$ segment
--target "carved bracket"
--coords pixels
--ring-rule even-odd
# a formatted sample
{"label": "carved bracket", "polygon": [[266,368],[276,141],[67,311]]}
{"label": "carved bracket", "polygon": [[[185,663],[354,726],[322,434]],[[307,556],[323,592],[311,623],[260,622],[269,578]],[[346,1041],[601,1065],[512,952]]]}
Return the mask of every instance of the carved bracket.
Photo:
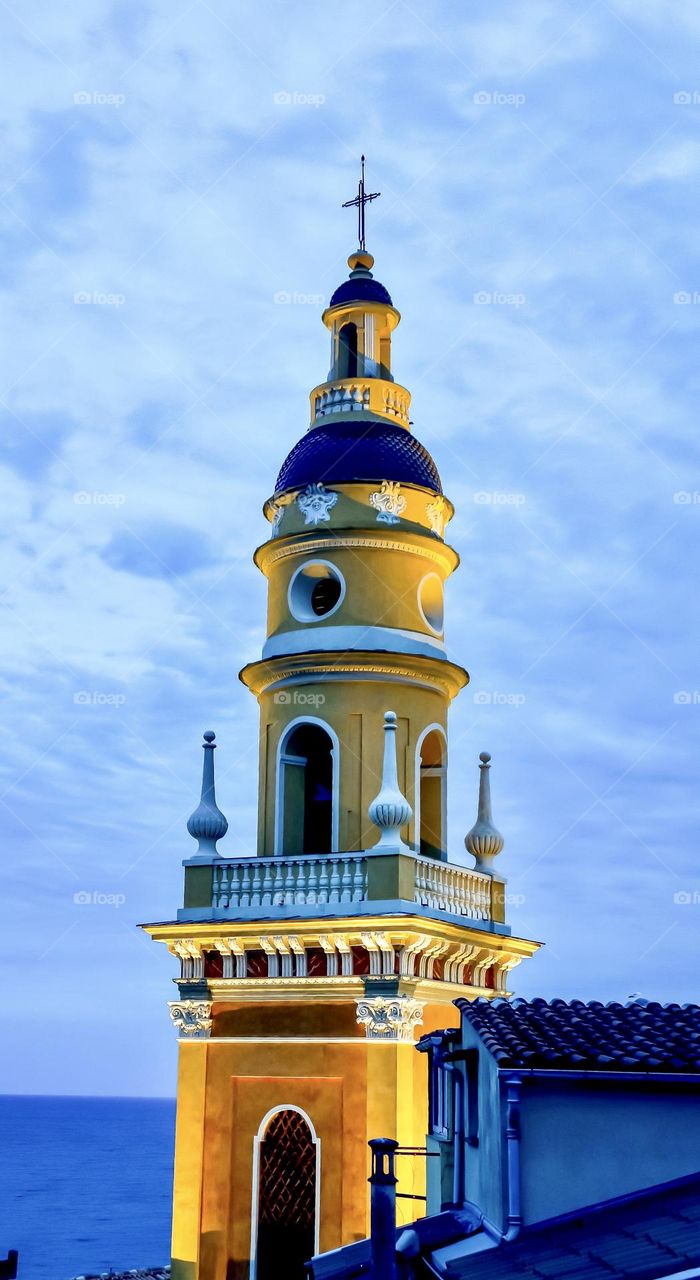
{"label": "carved bracket", "polygon": [[423,1002],[407,996],[385,997],[377,996],[357,999],[357,1022],[365,1026],[367,1039],[376,1040],[414,1041],[414,1027],[423,1020]]}
{"label": "carved bracket", "polygon": [[183,1000],[168,1002],[171,1018],[181,1038],[194,1039],[204,1039],[209,1038],[212,1025],[212,1001]]}

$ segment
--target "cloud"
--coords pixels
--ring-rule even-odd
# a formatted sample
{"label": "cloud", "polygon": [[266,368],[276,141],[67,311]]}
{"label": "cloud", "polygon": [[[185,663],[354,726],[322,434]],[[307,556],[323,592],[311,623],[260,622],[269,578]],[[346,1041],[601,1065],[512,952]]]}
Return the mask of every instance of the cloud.
{"label": "cloud", "polygon": [[[689,31],[698,21],[689,3],[671,25],[662,6],[535,4],[502,20],[483,0],[463,9],[361,1],[348,24],[332,7],[228,4],[74,4],[67,13],[42,0],[26,18],[6,15],[0,331],[0,501],[5,512],[0,647],[5,713],[0,742],[10,886],[6,952],[23,955],[27,979],[78,990],[88,1016],[103,1017],[105,992],[129,985],[131,1011],[155,1045],[137,1088],[158,1093],[172,1047],[162,1011],[169,963],[135,934],[136,921],[173,915],[181,896],[181,861],[192,845],[183,825],[198,796],[201,729],[217,729],[220,803],[231,821],[227,851],[251,852],[256,832],[257,704],[232,676],[258,654],[264,637],[265,583],[250,558],[268,531],[261,510],[283,458],[308,425],[308,393],[327,373],[327,339],[317,302],[344,277],[355,224],[340,204],[352,194],[361,150],[380,198],[369,216],[370,247],[404,320],[394,339],[394,373],[412,391],[415,431],[433,454],[458,512],[448,532],[463,561],[448,589],[447,643],[473,676],[451,713],[451,852],[458,860],[476,805],[478,750],[492,749],[496,817],[507,837],[502,869],[526,894],[512,927],[552,945],[514,978],[522,992],[689,998],[697,938],[672,893],[697,881],[691,853],[700,706],[673,697],[695,687],[696,594],[690,580],[700,516],[696,477],[698,273],[694,188],[698,105],[674,103],[674,93],[697,88]],[[120,1090],[119,1068],[83,1055],[81,1021],[51,1068],[12,1049],[5,1062],[5,1089]],[[74,886],[127,893],[117,922],[79,913]],[[523,704],[473,702],[476,690],[524,694]],[[474,502],[481,492],[519,495],[518,503]]]}

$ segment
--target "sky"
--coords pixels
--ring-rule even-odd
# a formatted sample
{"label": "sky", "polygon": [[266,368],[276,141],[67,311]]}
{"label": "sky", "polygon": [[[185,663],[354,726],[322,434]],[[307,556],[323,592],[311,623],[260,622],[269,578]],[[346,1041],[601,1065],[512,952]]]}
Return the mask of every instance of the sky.
{"label": "sky", "polygon": [[700,511],[697,424],[699,322],[700,9],[690,0],[531,0],[527,3],[358,0],[351,6],[210,0],[2,2],[0,340],[2,551],[0,786],[3,856],[3,1029],[0,1092],[168,1095],[175,1090],[176,1040],[166,1011],[176,965],[136,925],[173,917],[181,901],[182,861],[195,850],[184,823],[198,800],[203,729],[217,731],[218,800],[231,825],[220,851],[231,856],[254,852],[258,706],[236,677],[264,642],[265,583],[250,557],[269,529],[260,511],[286,454],[308,427],[308,392],[327,375],[327,335],[319,316],[354,247],[354,214],[339,207],[356,192],[359,153],[366,152],[368,187],[383,194],[368,210],[368,246],[403,318],[393,343],[394,376],[412,391],[414,431],[433,455],[457,512],[448,532],[463,561],[447,588],[447,646],[472,677],[450,712],[449,857],[470,863],[462,841],[476,814],[479,750],[491,751],[494,818],[506,838],[498,869],[507,877],[512,931],[546,945],[510,976],[517,995],[695,1001],[700,971],[698,561]]}

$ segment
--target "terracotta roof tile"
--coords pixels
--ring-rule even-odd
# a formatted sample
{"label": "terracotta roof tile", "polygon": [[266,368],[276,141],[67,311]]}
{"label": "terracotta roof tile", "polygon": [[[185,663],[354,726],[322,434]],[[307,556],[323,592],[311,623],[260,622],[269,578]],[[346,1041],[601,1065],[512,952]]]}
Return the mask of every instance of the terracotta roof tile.
{"label": "terracotta roof tile", "polygon": [[518,1068],[687,1073],[700,1072],[700,1006],[633,1001],[626,1004],[538,999],[456,1001],[463,1014],[500,1066]]}

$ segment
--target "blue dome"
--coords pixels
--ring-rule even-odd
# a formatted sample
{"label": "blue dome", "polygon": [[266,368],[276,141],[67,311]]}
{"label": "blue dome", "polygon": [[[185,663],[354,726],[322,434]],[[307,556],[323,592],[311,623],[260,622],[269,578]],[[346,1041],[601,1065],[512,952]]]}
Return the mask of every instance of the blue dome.
{"label": "blue dome", "polygon": [[378,302],[392,307],[392,300],[386,288],[368,274],[365,276],[352,277],[340,285],[332,295],[329,305],[331,307],[352,302]]}
{"label": "blue dome", "polygon": [[388,422],[375,421],[313,427],[292,449],[280,470],[275,487],[275,495],[290,489],[302,489],[313,483],[334,484],[361,482],[397,481],[423,487],[442,494],[441,482],[436,466],[427,450],[406,428]]}

